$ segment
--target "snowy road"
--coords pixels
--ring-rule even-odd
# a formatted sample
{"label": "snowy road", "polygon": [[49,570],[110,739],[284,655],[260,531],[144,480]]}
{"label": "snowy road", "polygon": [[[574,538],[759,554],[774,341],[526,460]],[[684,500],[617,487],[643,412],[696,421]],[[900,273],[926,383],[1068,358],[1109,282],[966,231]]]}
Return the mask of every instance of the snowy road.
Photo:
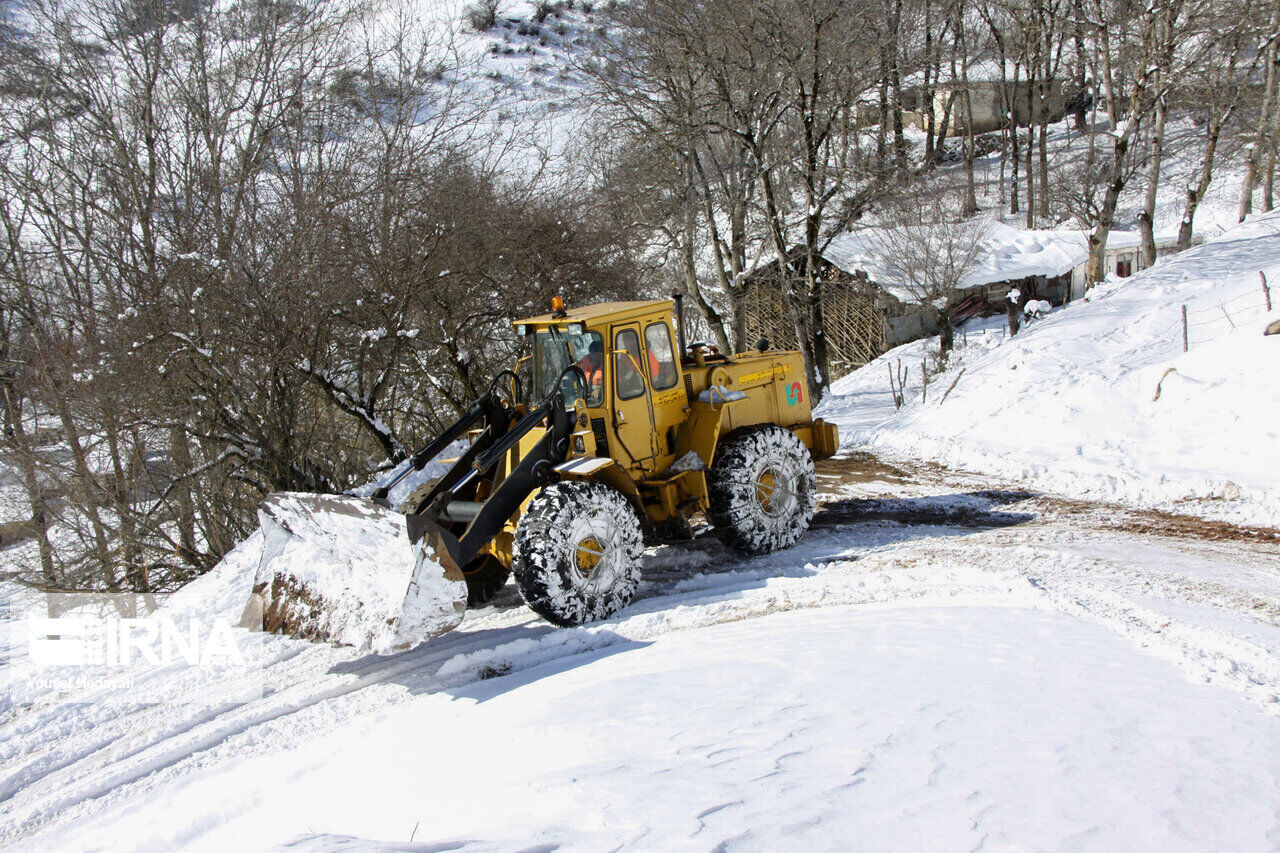
{"label": "snowy road", "polygon": [[641,599],[613,621],[559,631],[531,617],[510,585],[494,605],[470,613],[461,630],[399,657],[357,658],[341,650],[271,637],[263,650],[268,693],[239,707],[59,705],[7,711],[0,725],[0,838],[22,849],[251,849],[287,845],[305,849],[603,848],[672,849],[885,846],[1062,848],[1273,849],[1280,844],[1280,542],[1272,533],[1038,496],[982,478],[924,466],[895,468],[859,454],[820,465],[825,502],[811,534],[795,550],[739,561],[708,538],[649,554]]}

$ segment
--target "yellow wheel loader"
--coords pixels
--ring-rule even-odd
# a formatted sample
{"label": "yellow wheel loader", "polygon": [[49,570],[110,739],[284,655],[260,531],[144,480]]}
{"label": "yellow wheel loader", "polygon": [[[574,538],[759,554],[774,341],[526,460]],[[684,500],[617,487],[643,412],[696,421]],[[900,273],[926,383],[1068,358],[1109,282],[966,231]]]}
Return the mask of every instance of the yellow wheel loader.
{"label": "yellow wheel loader", "polygon": [[[816,507],[813,459],[831,456],[839,445],[835,426],[813,418],[799,352],[768,349],[725,355],[702,343],[686,344],[677,300],[622,302],[567,309],[557,297],[551,313],[518,321],[515,333],[530,344],[525,384],[514,371],[503,371],[471,410],[367,497],[275,493],[261,504],[265,546],[248,614],[270,630],[392,653],[456,627],[468,604],[484,603],[513,575],[526,604],[543,618],[562,627],[605,618],[627,605],[638,587],[645,536],[654,541],[687,531],[689,518],[704,513],[723,542],[741,553],[760,554],[793,545],[806,531]],[[392,492],[431,463],[439,475],[393,507]]]}

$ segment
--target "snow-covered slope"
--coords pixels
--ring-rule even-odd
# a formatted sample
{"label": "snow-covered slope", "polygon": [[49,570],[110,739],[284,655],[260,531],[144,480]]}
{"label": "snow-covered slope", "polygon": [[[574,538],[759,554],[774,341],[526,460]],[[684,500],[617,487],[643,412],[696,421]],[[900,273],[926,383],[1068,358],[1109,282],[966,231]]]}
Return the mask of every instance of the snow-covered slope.
{"label": "snow-covered slope", "polygon": [[[1003,334],[971,335],[921,402],[919,379],[925,344],[918,342],[891,352],[836,383],[820,414],[841,424],[845,444],[995,473],[1066,493],[1178,508],[1213,517],[1273,526],[1280,523],[1280,336],[1263,336],[1265,326],[1280,316],[1280,251],[1280,212],[1256,217],[1207,244],[1168,258],[1133,278],[1110,282],[1095,290],[1088,301],[1067,307],[1006,341]],[[887,370],[900,359],[911,366],[914,385],[906,406],[894,413]],[[1183,352],[1182,311],[1187,311],[1189,351]],[[1264,278],[1272,283],[1272,312],[1265,309]]]}
{"label": "snow-covered slope", "polygon": [[494,26],[476,32],[471,12],[481,5],[466,0],[391,0],[380,5],[387,28],[393,27],[397,16],[406,15],[433,34],[442,72],[436,83],[437,94],[447,100],[462,99],[478,114],[467,134],[466,148],[476,155],[480,149],[508,176],[538,174],[552,182],[574,171],[579,159],[581,140],[591,117],[590,85],[580,66],[593,54],[593,41],[606,35],[612,23],[608,11],[591,3],[548,4],[544,18],[533,1],[517,0],[500,4]]}

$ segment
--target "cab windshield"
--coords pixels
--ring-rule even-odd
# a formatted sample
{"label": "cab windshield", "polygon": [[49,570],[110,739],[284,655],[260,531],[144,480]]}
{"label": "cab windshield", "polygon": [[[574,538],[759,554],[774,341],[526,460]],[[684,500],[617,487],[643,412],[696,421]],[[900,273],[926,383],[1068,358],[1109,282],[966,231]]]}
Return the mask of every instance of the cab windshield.
{"label": "cab windshield", "polygon": [[568,366],[577,365],[587,379],[587,389],[582,389],[580,380],[573,374],[562,379],[562,388],[567,405],[581,398],[591,407],[600,406],[603,400],[603,342],[600,334],[593,332],[572,333],[553,328],[537,332],[534,338],[533,379],[534,400],[545,399],[554,389],[554,384]]}

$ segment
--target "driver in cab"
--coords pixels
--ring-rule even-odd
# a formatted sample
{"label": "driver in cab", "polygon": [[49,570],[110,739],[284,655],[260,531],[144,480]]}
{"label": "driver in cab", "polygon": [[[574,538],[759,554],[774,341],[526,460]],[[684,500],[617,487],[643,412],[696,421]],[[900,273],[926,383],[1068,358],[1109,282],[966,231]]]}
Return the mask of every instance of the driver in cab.
{"label": "driver in cab", "polygon": [[[593,340],[589,346],[588,352],[575,364],[585,375],[588,387],[587,399],[597,401],[603,399],[603,346],[599,340]],[[642,392],[644,388],[644,379],[635,355],[627,350],[620,350],[623,357],[619,364],[619,377],[620,387],[634,385]],[[659,371],[659,362],[652,352],[648,352],[650,378],[657,378]]]}
{"label": "driver in cab", "polygon": [[600,400],[603,395],[603,347],[600,339],[595,339],[590,343],[588,351],[576,364],[585,376],[588,387],[587,400]]}

